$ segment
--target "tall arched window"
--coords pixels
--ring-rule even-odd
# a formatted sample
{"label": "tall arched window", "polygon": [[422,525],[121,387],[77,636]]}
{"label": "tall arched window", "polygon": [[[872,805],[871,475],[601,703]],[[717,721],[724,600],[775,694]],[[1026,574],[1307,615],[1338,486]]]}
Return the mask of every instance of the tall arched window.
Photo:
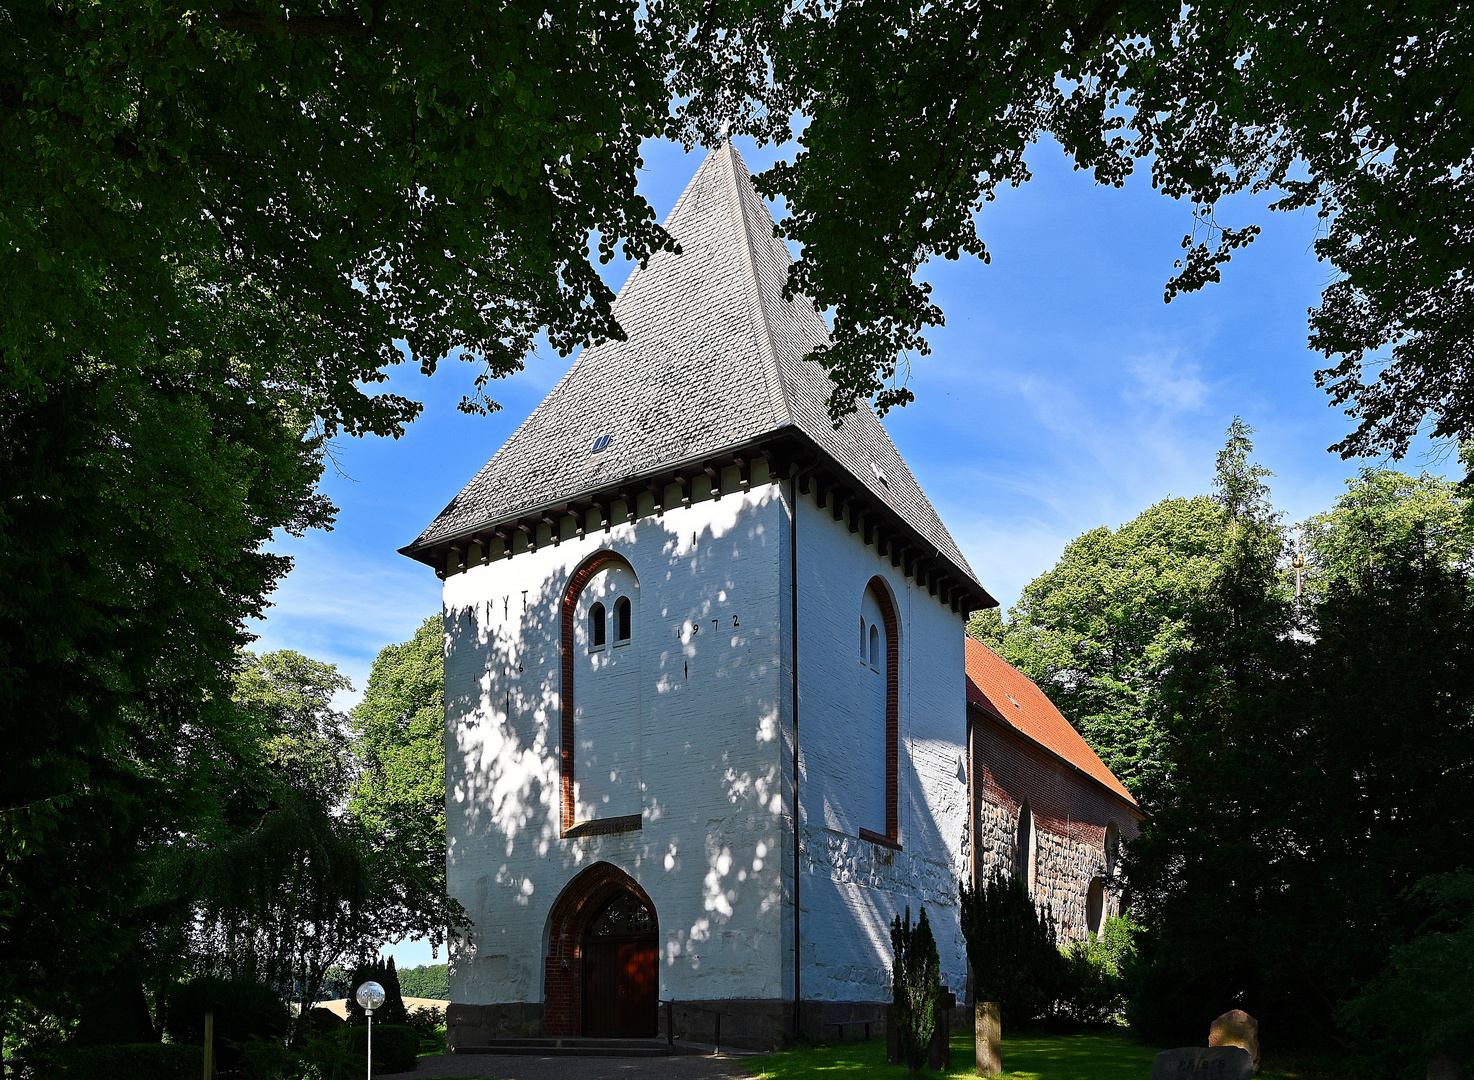
{"label": "tall arched window", "polygon": [[874,578],[861,596],[859,656],[862,667],[855,687],[856,706],[851,727],[846,734],[845,759],[848,779],[846,799],[847,816],[861,836],[876,842],[895,844],[899,842],[898,785],[898,732],[897,625],[893,603],[883,581]]}
{"label": "tall arched window", "polygon": [[1104,920],[1105,904],[1104,881],[1099,877],[1095,877],[1090,883],[1086,900],[1086,928],[1089,934],[1093,936],[1099,934]]}
{"label": "tall arched window", "polygon": [[639,601],[639,583],[627,561],[612,552],[599,552],[576,571],[564,597],[562,637],[563,650],[562,709],[562,813],[564,833],[596,821],[600,830],[639,828],[641,809],[641,693],[639,644],[630,637]]}
{"label": "tall arched window", "polygon": [[1113,878],[1116,874],[1120,850],[1119,827],[1113,819],[1106,827],[1104,844],[1105,852],[1106,876]]}
{"label": "tall arched window", "polygon": [[606,643],[606,612],[603,603],[595,603],[589,610],[588,620],[589,626],[588,632],[589,648],[602,648]]}
{"label": "tall arched window", "polygon": [[1032,892],[1034,884],[1034,847],[1035,841],[1033,816],[1029,805],[1026,801],[1020,809],[1018,818],[1014,862],[1014,874]]}

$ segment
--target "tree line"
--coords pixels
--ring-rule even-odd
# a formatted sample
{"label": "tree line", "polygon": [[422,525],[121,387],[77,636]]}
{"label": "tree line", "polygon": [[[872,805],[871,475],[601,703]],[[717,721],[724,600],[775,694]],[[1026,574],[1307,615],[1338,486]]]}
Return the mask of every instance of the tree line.
{"label": "tree line", "polygon": [[1377,1076],[1462,1048],[1474,1002],[1466,977],[1474,922],[1474,806],[1474,505],[1463,483],[1375,467],[1352,479],[1334,506],[1305,522],[1299,536],[1272,504],[1267,471],[1253,461],[1249,428],[1237,420],[1221,453],[1212,496],[1163,500],[1117,530],[1093,529],[1069,544],[1056,566],[1028,585],[1005,621],[995,610],[973,617],[969,630],[1040,684],[1139,800],[1148,816],[1123,858],[1135,953],[1125,972],[1126,1015],[1142,1034],[1166,1044],[1196,1044],[1212,1018],[1236,1005],[1256,1016],[1272,1045],[1360,1049]]}
{"label": "tree line", "polygon": [[[186,984],[257,986],[270,998],[299,1005],[293,1039],[308,1033],[310,1007],[324,997],[347,992],[345,971],[378,955],[381,945],[409,936],[443,947],[470,924],[445,887],[443,733],[443,637],[438,618],[431,618],[410,641],[384,649],[374,662],[362,702],[346,715],[334,708],[335,695],[352,688],[335,667],[289,650],[236,656],[229,697],[209,702],[168,771],[149,778],[154,797],[132,807],[133,840],[139,845],[126,889],[62,900],[31,924],[39,939],[23,957],[26,981],[6,1004],[7,1045],[36,1049],[69,1040],[119,1042],[155,1041]],[[99,948],[91,958],[46,949],[68,940],[81,905],[89,918],[107,927],[82,944]],[[426,988],[444,984],[444,965],[415,975]]]}

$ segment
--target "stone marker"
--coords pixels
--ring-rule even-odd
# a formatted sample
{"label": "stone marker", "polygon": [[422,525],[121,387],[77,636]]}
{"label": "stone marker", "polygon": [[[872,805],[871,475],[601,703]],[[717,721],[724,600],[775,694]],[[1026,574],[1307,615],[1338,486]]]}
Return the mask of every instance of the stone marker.
{"label": "stone marker", "polygon": [[956,996],[943,986],[936,1006],[935,1025],[932,1041],[928,1049],[927,1069],[949,1071],[951,1062],[950,1053],[950,1029],[951,1011],[956,1005]]}
{"label": "stone marker", "polygon": [[975,1006],[975,1057],[977,1074],[982,1077],[996,1077],[1002,1075],[1001,1054],[1001,1023],[999,1002],[977,1002]]}
{"label": "stone marker", "polygon": [[1192,1047],[1163,1051],[1155,1056],[1150,1080],[1253,1080],[1253,1058],[1245,1048],[1234,1046],[1208,1048]]}
{"label": "stone marker", "polygon": [[1215,1019],[1210,1026],[1208,1047],[1231,1046],[1241,1047],[1249,1052],[1252,1058],[1254,1073],[1258,1074],[1260,1066],[1260,1055],[1257,1020],[1242,1010],[1234,1008]]}
{"label": "stone marker", "polygon": [[1427,1074],[1427,1080],[1462,1080],[1464,1074],[1461,1060],[1451,1055],[1439,1054],[1430,1058]]}

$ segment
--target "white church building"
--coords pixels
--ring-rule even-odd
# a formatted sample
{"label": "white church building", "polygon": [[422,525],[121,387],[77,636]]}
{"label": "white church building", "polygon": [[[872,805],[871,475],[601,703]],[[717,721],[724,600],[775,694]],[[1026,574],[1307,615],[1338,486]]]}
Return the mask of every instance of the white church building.
{"label": "white church building", "polygon": [[[614,309],[628,339],[591,348],[406,553],[444,576],[448,886],[474,924],[450,957],[452,1047],[517,1036],[652,1036],[674,1015],[678,1035],[707,1033],[720,1012],[724,1043],[768,1047],[797,1026],[819,1035],[835,1020],[871,1016],[889,999],[890,923],[898,912],[926,907],[938,941],[944,982],[962,998],[967,966],[957,916],[957,882],[981,865],[968,849],[979,820],[971,728],[992,718],[969,700],[963,626],[970,610],[994,605],[876,417],[864,404],[835,431],[825,410],[832,383],[805,355],[828,338],[811,303],[782,298],[790,256],[736,151],[728,144],[710,153],[665,223],[683,251],[659,254],[629,276]],[[1076,820],[1071,859],[1105,866],[1105,823],[1087,835]],[[1007,830],[1027,801],[996,794],[989,820]],[[1121,789],[1121,826],[1132,832],[1134,805]]]}

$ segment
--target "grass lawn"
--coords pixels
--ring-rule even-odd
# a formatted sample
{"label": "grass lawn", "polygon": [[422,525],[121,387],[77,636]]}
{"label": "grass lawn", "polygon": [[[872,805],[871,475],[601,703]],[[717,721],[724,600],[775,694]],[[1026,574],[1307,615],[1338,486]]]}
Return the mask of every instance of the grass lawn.
{"label": "grass lawn", "polygon": [[[1140,1043],[1126,1034],[1105,1033],[1063,1036],[1029,1035],[1004,1038],[1001,1055],[1006,1076],[1014,1080],[1148,1080],[1157,1048]],[[910,1074],[904,1065],[886,1065],[884,1038],[798,1048],[744,1061],[751,1073],[767,1080],[846,1080],[875,1077],[884,1080],[903,1080]],[[924,1077],[975,1077],[973,1038],[968,1032],[952,1038],[952,1069],[946,1073],[923,1072]],[[1318,1072],[1268,1066],[1258,1080],[1310,1080],[1327,1074]]]}
{"label": "grass lawn", "polygon": [[[1016,1080],[1147,1080],[1156,1048],[1143,1046],[1124,1035],[1094,1034],[1069,1036],[1021,1036],[1004,1039],[1002,1053],[1005,1075]],[[885,1039],[796,1048],[745,1062],[755,1075],[773,1080],[846,1080],[850,1077],[873,1077],[902,1080],[910,1074],[905,1066],[885,1064]],[[925,1072],[924,1076],[975,1077],[973,1038],[969,1032],[952,1037],[952,1070],[944,1074]]]}

